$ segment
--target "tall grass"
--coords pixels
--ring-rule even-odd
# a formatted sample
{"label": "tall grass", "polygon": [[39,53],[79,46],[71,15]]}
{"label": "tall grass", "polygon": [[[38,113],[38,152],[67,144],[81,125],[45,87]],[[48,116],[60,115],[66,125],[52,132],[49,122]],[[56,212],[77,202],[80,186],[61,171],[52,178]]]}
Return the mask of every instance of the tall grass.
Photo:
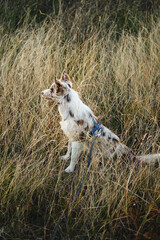
{"label": "tall grass", "polygon": [[85,189],[72,209],[71,204],[77,189],[84,175],[87,162],[87,154],[83,156],[74,173],[65,174],[64,169],[68,163],[60,163],[60,156],[65,153],[67,140],[60,129],[59,123],[60,119],[57,109],[56,103],[47,103],[41,97],[41,91],[50,86],[55,75],[59,76],[65,67],[72,80],[74,89],[78,91],[84,102],[94,110],[95,114],[103,116],[102,122],[119,136],[123,142],[133,149],[137,153],[152,153],[160,152],[159,140],[160,102],[160,23],[152,23],[152,30],[148,31],[144,26],[136,37],[124,31],[118,41],[114,25],[106,32],[102,24],[100,30],[88,31],[88,37],[83,38],[77,27],[81,20],[80,15],[76,15],[69,32],[66,30],[60,19],[47,23],[47,21],[40,26],[25,25],[14,33],[10,35],[3,35],[0,42],[0,79],[0,108],[1,112],[0,125],[0,144],[1,150],[0,173],[0,234],[3,239],[50,239],[57,221],[62,211],[66,211],[65,217],[62,222],[56,239],[158,239],[160,223],[160,187],[159,168],[143,165],[136,168],[132,165],[111,159],[107,160],[101,167],[93,166],[89,178],[85,183]]}

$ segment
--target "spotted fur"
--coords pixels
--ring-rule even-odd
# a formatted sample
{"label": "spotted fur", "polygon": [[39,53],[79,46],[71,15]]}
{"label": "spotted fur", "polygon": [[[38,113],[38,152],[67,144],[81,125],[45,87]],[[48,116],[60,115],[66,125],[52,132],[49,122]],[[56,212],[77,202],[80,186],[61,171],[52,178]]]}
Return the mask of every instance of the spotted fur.
{"label": "spotted fur", "polygon": [[74,117],[74,113],[70,110],[69,111],[69,115],[73,118]]}
{"label": "spotted fur", "polygon": [[77,125],[83,125],[84,124],[84,120],[78,120],[76,121]]}

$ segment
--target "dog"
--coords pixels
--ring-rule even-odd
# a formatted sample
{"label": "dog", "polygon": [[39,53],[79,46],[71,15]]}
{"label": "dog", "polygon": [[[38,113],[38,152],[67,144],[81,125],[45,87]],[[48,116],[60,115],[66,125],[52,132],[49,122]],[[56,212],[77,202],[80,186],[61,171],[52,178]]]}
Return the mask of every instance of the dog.
{"label": "dog", "polygon": [[102,125],[89,107],[82,102],[78,94],[72,87],[72,83],[70,78],[68,74],[64,71],[62,74],[60,79],[55,78],[53,83],[50,88],[45,90],[41,93],[44,99],[51,101],[57,101],[58,105],[58,109],[62,119],[60,123],[62,129],[69,140],[67,154],[61,157],[61,160],[67,161],[71,158],[70,164],[64,171],[68,173],[73,172],[80,156],[83,151],[83,147],[86,143],[84,136],[88,135],[92,135],[99,134],[98,141],[98,148],[96,154],[99,154],[100,151],[102,151],[104,158],[114,158],[115,156],[119,158],[124,158],[130,160],[140,160],[147,163],[152,163],[156,161],[158,162],[160,158],[160,154],[156,154],[140,156],[134,156],[131,150],[120,141],[119,137],[106,127]]}

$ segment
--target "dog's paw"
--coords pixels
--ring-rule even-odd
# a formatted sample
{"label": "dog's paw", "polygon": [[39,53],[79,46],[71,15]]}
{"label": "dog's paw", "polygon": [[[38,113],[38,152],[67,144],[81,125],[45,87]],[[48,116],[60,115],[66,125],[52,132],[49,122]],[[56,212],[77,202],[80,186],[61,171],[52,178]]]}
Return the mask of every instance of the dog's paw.
{"label": "dog's paw", "polygon": [[70,159],[70,156],[69,156],[63,155],[65,156],[61,156],[60,159],[62,161],[66,161]]}
{"label": "dog's paw", "polygon": [[74,167],[72,166],[68,166],[65,170],[66,173],[69,173],[74,171]]}

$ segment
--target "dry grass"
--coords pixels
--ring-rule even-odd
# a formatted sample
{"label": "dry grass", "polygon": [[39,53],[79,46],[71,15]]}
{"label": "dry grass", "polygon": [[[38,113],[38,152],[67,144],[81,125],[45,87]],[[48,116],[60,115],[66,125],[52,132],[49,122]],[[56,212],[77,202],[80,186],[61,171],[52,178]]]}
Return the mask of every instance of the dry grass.
{"label": "dry grass", "polygon": [[41,91],[50,85],[55,75],[59,76],[65,67],[70,76],[74,87],[79,93],[84,102],[92,108],[96,115],[103,115],[102,123],[114,131],[128,146],[138,153],[160,152],[159,140],[160,98],[160,24],[153,24],[151,33],[144,28],[137,37],[124,33],[118,41],[114,36],[114,28],[110,29],[107,35],[102,31],[94,31],[81,43],[77,41],[80,34],[77,30],[76,25],[80,19],[76,16],[69,34],[60,22],[45,23],[40,27],[25,26],[11,35],[2,36],[0,44],[1,53],[0,88],[0,142],[1,150],[0,173],[0,235],[5,239],[50,239],[52,232],[60,214],[65,208],[66,214],[58,233],[58,239],[120,239],[158,239],[160,223],[160,188],[159,169],[144,165],[134,169],[133,165],[123,164],[119,161],[109,160],[100,168],[93,167],[88,180],[85,184],[85,191],[80,197],[75,207],[71,210],[71,203],[75,195],[76,190],[84,175],[87,159],[87,155],[79,164],[73,174],[64,174],[66,164],[60,162],[59,157],[64,154],[67,140],[60,129],[59,122],[60,118],[55,103],[51,104],[46,103],[40,96]]}

